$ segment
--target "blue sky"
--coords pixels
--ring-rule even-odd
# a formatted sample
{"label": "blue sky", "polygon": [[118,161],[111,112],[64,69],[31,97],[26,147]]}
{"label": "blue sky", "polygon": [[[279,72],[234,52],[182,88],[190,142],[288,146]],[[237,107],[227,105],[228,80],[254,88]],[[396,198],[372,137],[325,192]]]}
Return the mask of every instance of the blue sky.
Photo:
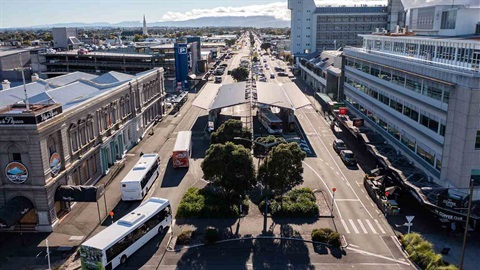
{"label": "blue sky", "polygon": [[[207,16],[236,15],[271,15],[280,19],[289,20],[290,13],[287,7],[287,0],[164,0],[0,0],[0,28],[21,27],[59,23],[78,22],[104,22],[115,23],[123,21],[141,21],[144,13],[148,21],[153,22],[171,20],[182,20]],[[388,0],[316,0],[317,5],[349,5],[366,3],[371,4],[386,4]],[[425,2],[434,3],[451,3],[453,0],[403,0],[406,7],[412,6],[425,5]],[[480,0],[455,0],[455,3],[469,3],[478,4]]]}

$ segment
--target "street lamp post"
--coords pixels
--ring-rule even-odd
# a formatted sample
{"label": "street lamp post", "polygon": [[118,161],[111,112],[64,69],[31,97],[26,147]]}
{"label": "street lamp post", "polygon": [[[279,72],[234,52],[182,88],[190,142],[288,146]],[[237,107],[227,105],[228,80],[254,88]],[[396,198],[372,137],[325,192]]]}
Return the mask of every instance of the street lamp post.
{"label": "street lamp post", "polygon": [[472,178],[470,181],[469,193],[469,197],[467,214],[465,227],[463,239],[462,249],[460,265],[460,269],[462,270],[463,268],[464,257],[465,253],[467,236],[469,223],[471,209],[473,190],[474,185],[474,181]]}
{"label": "street lamp post", "polygon": [[[268,179],[269,175],[268,168],[268,155],[265,157],[267,158],[265,162],[266,170],[266,174],[264,178],[265,201],[264,220],[262,234],[266,235],[267,231],[267,224],[268,204]],[[267,144],[258,142],[253,140],[240,137],[234,137],[235,140],[242,140],[252,142],[253,144],[257,144],[264,147],[268,150],[267,153],[269,153],[271,147],[276,145],[280,143],[279,141],[270,143]]]}

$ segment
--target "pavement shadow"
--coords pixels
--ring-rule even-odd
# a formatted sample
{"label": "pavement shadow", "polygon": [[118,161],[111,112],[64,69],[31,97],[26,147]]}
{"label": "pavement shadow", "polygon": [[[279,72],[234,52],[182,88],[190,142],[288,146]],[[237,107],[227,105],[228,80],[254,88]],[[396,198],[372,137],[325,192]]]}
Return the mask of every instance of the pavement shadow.
{"label": "pavement shadow", "polygon": [[317,217],[297,218],[292,218],[278,217],[272,216],[272,221],[276,224],[278,224],[282,226],[290,224],[302,225],[303,224],[312,224],[316,223],[319,219],[318,215]]}
{"label": "pavement shadow", "polygon": [[176,269],[186,270],[195,269],[203,270],[206,269],[221,269],[244,270],[248,269],[247,264],[250,257],[252,244],[253,240],[249,239],[239,241],[202,246],[203,247],[192,248],[185,252],[177,262]]}
{"label": "pavement shadow", "polygon": [[103,222],[102,222],[101,226],[108,226],[120,219],[128,213],[132,211],[138,207],[141,203],[142,202],[141,200],[137,201],[124,201],[120,200],[119,202],[111,212],[113,212],[114,213],[113,218],[111,216],[107,216]]}
{"label": "pavement shadow", "polygon": [[205,158],[205,154],[208,149],[210,146],[210,140],[204,140],[193,140],[192,154],[191,157],[193,159],[200,159]]}
{"label": "pavement shadow", "polygon": [[[310,262],[309,251],[307,245],[304,241],[272,239],[264,238],[266,239],[258,239],[254,241],[252,251],[252,263],[253,269],[314,269],[314,266]],[[280,231],[284,237],[303,239],[298,231],[294,231],[289,224],[281,225]]]}
{"label": "pavement shadow", "polygon": [[206,128],[208,123],[208,115],[202,115],[197,118],[191,130],[193,131],[191,132],[201,132],[205,131]]}
{"label": "pavement shadow", "polygon": [[188,168],[173,168],[173,160],[174,159],[170,158],[167,164],[164,175],[162,181],[161,187],[177,187],[183,179],[187,173],[188,172]]}
{"label": "pavement shadow", "polygon": [[[45,256],[45,248],[39,248],[38,246],[48,237],[49,233],[18,233],[4,232],[0,234],[0,269],[26,269],[25,267],[33,265],[42,265],[47,263]],[[59,255],[55,248],[51,248],[52,261],[58,259]]]}

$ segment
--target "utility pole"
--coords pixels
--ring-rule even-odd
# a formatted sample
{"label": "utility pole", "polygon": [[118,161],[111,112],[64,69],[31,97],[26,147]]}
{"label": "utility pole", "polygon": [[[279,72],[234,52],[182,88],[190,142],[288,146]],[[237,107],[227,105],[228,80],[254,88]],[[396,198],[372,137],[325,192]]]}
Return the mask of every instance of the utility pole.
{"label": "utility pole", "polygon": [[467,236],[468,232],[469,222],[471,210],[472,198],[473,193],[474,181],[472,178],[470,181],[469,197],[467,214],[465,227],[463,239],[462,250],[460,264],[460,270],[464,269],[463,268],[463,265],[465,253]]}

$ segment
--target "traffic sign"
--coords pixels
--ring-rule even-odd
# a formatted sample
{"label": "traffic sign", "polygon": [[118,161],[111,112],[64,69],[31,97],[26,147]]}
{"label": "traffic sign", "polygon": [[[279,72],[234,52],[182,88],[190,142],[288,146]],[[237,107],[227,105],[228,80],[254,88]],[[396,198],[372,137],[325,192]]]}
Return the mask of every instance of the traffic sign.
{"label": "traffic sign", "polygon": [[410,222],[411,224],[411,222],[414,218],[416,216],[406,216],[406,218],[409,224]]}
{"label": "traffic sign", "polygon": [[335,187],[331,189],[333,190],[331,191],[336,192],[336,188]]}

